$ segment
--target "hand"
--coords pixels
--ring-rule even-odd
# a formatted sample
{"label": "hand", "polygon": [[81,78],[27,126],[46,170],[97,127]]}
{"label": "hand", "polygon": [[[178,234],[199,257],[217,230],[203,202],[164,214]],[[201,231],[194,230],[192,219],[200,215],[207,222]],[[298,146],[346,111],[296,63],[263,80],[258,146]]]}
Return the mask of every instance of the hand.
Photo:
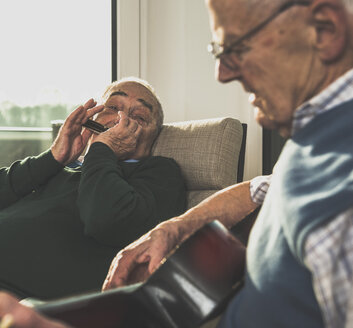
{"label": "hand", "polygon": [[92,133],[92,132],[87,129],[82,129],[82,124],[86,122],[88,118],[103,110],[104,105],[96,106],[96,102],[92,99],[89,99],[84,105],[77,108],[69,115],[60,129],[58,135],[51,148],[52,153],[55,159],[61,164],[65,165],[74,161],[81,155]]}
{"label": "hand", "polygon": [[69,326],[60,323],[55,321],[52,321],[39,314],[32,309],[19,303],[17,299],[11,295],[4,292],[0,292],[0,328],[69,328]]}
{"label": "hand", "polygon": [[119,111],[115,126],[114,126],[105,132],[100,134],[94,138],[94,142],[100,142],[104,143],[113,150],[119,160],[124,160],[130,158],[135,152],[137,147],[138,139],[142,131],[142,127],[136,121],[131,119],[123,112]]}
{"label": "hand", "polygon": [[171,220],[162,223],[136,241],[119,252],[112,262],[105,281],[101,290],[107,290],[112,288],[119,287],[146,280],[161,264],[163,259],[175,248],[181,240],[181,238],[178,234],[178,230],[175,223]]}

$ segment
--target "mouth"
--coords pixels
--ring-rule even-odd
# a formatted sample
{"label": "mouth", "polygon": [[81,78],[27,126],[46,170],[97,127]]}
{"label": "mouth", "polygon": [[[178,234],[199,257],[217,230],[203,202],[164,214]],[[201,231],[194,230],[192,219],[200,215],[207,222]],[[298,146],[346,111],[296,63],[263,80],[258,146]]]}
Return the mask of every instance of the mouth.
{"label": "mouth", "polygon": [[260,98],[262,97],[255,94],[256,93],[251,93],[249,96],[248,100],[252,106],[256,108],[257,107],[263,110],[266,108],[266,104],[263,98]]}
{"label": "mouth", "polygon": [[250,86],[245,83],[245,81],[241,81],[244,91],[249,94],[248,99],[249,103],[255,107],[257,107],[261,106],[261,102],[262,102],[260,98]]}
{"label": "mouth", "polygon": [[261,103],[261,101],[259,97],[254,93],[250,93],[248,99],[249,103],[253,105],[255,107],[259,107],[259,106]]}

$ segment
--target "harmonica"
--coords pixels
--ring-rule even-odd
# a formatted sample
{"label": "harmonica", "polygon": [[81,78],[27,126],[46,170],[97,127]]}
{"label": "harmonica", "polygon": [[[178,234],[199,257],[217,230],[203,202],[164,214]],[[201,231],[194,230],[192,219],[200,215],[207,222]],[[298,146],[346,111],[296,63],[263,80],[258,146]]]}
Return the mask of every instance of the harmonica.
{"label": "harmonica", "polygon": [[108,130],[108,128],[101,124],[95,121],[88,119],[87,122],[82,125],[93,132],[98,133],[98,134],[103,132],[107,130]]}

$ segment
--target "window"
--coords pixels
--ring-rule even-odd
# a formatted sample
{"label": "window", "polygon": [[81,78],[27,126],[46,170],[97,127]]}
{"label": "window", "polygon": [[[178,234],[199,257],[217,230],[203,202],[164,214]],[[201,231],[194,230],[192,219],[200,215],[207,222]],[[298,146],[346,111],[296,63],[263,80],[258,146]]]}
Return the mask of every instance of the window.
{"label": "window", "polygon": [[8,165],[15,159],[38,153],[51,145],[51,121],[65,118],[72,109],[92,97],[98,100],[107,84],[111,81],[111,0],[106,0],[0,0],[0,28],[1,32],[0,75],[0,146],[2,155],[0,166]]}

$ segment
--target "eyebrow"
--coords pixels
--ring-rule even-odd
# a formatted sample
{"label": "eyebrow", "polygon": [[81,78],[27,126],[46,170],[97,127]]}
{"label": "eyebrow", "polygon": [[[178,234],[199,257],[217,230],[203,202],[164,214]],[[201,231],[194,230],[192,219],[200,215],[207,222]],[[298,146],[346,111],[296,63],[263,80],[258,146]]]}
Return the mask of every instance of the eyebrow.
{"label": "eyebrow", "polygon": [[137,100],[150,110],[152,113],[153,109],[153,106],[149,103],[147,102],[143,99],[137,99]]}
{"label": "eyebrow", "polygon": [[109,97],[115,96],[118,95],[126,97],[128,96],[125,92],[121,91],[115,91],[117,92],[113,92]]}

